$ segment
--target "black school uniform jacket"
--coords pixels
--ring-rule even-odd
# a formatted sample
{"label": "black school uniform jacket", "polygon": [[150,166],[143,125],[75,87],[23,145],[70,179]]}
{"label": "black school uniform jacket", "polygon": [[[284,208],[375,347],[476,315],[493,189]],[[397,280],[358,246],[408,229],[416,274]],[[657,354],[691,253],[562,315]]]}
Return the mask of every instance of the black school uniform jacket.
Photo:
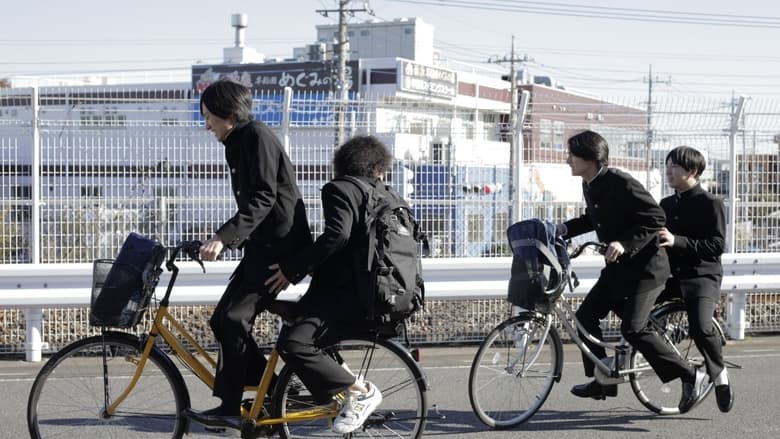
{"label": "black school uniform jacket", "polygon": [[[225,156],[230,174],[231,187],[237,204],[237,212],[219,228],[216,233],[226,247],[232,249],[250,247],[245,254],[244,259],[262,256],[263,262],[283,260],[312,242],[304,205],[296,180],[294,169],[279,140],[267,126],[259,121],[249,121],[237,125],[224,140]],[[253,273],[267,274],[265,268],[260,270],[249,261],[241,261],[248,281],[262,285],[266,278],[257,278]],[[287,278],[296,283],[301,278]]]}
{"label": "black school uniform jacket", "polygon": [[660,203],[667,217],[666,227],[675,237],[673,246],[667,249],[673,276],[682,279],[709,276],[719,280],[722,276],[721,256],[725,246],[725,209],[722,201],[703,189],[699,184],[688,190],[665,198]]}
{"label": "black school uniform jacket", "polygon": [[[283,272],[299,277],[301,273],[311,273],[311,282],[306,294],[299,300],[299,310],[304,313],[317,316],[329,321],[340,320],[358,321],[363,312],[358,294],[357,285],[364,285],[365,281],[357,271],[356,257],[368,257],[368,244],[364,221],[365,207],[364,192],[355,184],[345,180],[332,180],[321,189],[321,199],[324,219],[325,223],[323,233],[317,237],[313,245],[305,249],[282,266]],[[383,184],[378,178],[357,177],[375,187]]]}
{"label": "black school uniform jacket", "polygon": [[606,243],[618,241],[623,245],[625,252],[616,263],[608,263],[602,271],[599,281],[615,294],[622,295],[646,291],[663,286],[670,273],[667,254],[660,248],[657,233],[665,225],[665,216],[663,211],[642,185],[627,173],[613,168],[602,168],[597,177],[589,183],[583,182],[583,192],[586,203],[586,211],[584,215],[565,222],[567,232],[564,239],[589,232],[595,231],[600,241]]}

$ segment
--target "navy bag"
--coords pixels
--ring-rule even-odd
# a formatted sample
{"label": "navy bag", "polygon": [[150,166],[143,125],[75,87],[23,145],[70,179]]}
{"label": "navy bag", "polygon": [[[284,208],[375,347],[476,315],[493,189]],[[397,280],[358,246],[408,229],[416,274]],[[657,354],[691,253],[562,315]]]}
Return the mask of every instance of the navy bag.
{"label": "navy bag", "polygon": [[160,267],[165,255],[165,248],[161,243],[135,233],[130,233],[115,260],[98,260],[94,263],[92,299],[89,320],[91,326],[129,328],[135,326],[140,320],[148,305],[162,271]]}
{"label": "navy bag", "polygon": [[558,295],[563,292],[563,288],[559,288],[566,278],[564,274],[568,272],[570,264],[565,241],[560,237],[556,236],[556,226],[549,221],[538,219],[530,219],[515,223],[507,229],[507,236],[513,255],[511,275],[508,290],[508,300],[513,304],[531,310],[547,313],[552,312],[553,304]]}

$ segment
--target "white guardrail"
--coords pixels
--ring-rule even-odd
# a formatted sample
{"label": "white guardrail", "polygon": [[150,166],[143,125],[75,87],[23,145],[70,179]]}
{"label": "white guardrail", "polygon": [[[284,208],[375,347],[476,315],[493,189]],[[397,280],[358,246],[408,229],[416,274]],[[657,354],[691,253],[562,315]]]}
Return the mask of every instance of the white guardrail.
{"label": "white guardrail", "polygon": [[[0,308],[24,309],[26,323],[25,346],[27,361],[40,361],[42,350],[41,326],[44,308],[89,306],[91,295],[92,264],[21,264],[0,266]],[[459,300],[475,298],[502,298],[506,296],[507,283],[510,275],[511,257],[498,258],[423,259],[427,298]],[[730,338],[739,340],[744,339],[746,295],[753,291],[780,290],[780,253],[762,253],[758,254],[723,254],[724,276],[722,290],[728,297],[726,314],[727,332]],[[173,297],[173,303],[183,305],[216,304],[237,262],[206,262],[206,274],[193,262],[179,262],[180,271]],[[573,268],[580,282],[574,293],[583,295],[594,284],[603,265],[603,257],[583,256],[573,261]],[[304,293],[308,284],[306,280],[282,293],[282,298],[295,299]],[[162,275],[156,294],[162,296],[169,279],[169,272]]]}

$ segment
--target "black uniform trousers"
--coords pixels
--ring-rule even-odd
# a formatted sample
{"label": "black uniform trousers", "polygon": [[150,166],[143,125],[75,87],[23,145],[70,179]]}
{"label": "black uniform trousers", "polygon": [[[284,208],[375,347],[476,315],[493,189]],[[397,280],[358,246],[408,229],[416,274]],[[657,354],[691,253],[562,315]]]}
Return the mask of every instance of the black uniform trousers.
{"label": "black uniform trousers", "polygon": [[213,331],[219,347],[219,355],[213,392],[214,396],[221,398],[224,407],[239,409],[244,385],[257,385],[267,363],[265,356],[258,346],[253,336],[253,329],[256,316],[270,305],[274,298],[262,282],[273,274],[267,267],[279,261],[268,246],[261,246],[249,242],[244,249],[244,257],[237,267],[210,320],[210,325]]}
{"label": "black uniform trousers", "polygon": [[724,368],[721,339],[712,321],[717,306],[720,299],[720,292],[721,280],[719,276],[702,276],[693,278],[670,278],[667,282],[667,294],[683,298],[688,316],[690,334],[699,350],[703,355],[708,374],[713,382]]}
{"label": "black uniform trousers", "polygon": [[333,396],[345,390],[355,382],[356,377],[320,349],[316,342],[327,336],[326,332],[336,328],[331,326],[324,320],[316,316],[300,317],[295,323],[282,329],[276,347],[283,360],[292,367],[318,404],[324,404],[330,401]]}
{"label": "black uniform trousers", "polygon": [[[621,332],[626,341],[641,352],[663,382],[667,382],[677,378],[691,379],[695,374],[694,370],[654,331],[648,327],[649,315],[657,299],[663,290],[663,286],[647,291],[635,293],[630,291],[619,293],[608,287],[604,281],[600,280],[593,287],[577,310],[575,314],[585,330],[599,339],[604,339],[599,320],[604,319],[611,310],[622,319]],[[589,341],[580,333],[585,343],[597,358],[606,358],[605,349]],[[587,377],[594,377],[595,364],[583,353],[584,372]]]}

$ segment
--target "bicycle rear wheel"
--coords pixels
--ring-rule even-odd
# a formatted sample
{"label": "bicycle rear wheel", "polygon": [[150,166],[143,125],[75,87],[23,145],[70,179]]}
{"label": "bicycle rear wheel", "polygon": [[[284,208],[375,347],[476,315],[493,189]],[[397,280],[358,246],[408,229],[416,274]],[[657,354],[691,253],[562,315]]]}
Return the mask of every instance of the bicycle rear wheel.
{"label": "bicycle rear wheel", "polygon": [[548,327],[547,319],[533,316],[529,314],[523,314],[504,321],[491,331],[481,345],[472,363],[469,378],[469,396],[472,408],[480,420],[490,427],[498,429],[513,427],[526,421],[538,411],[550,393],[555,381],[560,379],[563,358],[560,339],[555,327]]}
{"label": "bicycle rear wheel", "polygon": [[[427,385],[421,369],[405,348],[392,340],[375,339],[370,337],[349,337],[323,349],[339,361],[343,361],[352,372],[377,386],[383,397],[381,404],[369,417],[362,427],[352,433],[350,437],[375,437],[418,438],[422,437],[427,415]],[[286,416],[298,410],[314,407],[313,399],[298,377],[289,367],[285,367],[280,373],[274,399],[274,417]],[[332,431],[330,419],[284,423],[280,425],[279,432],[281,438],[319,437],[324,438],[345,437]]]}
{"label": "bicycle rear wheel", "polygon": [[75,341],[55,354],[42,368],[33,384],[28,401],[27,419],[30,436],[34,439],[65,438],[69,439],[104,438],[181,438],[186,428],[186,419],[179,413],[189,405],[189,395],[179,372],[166,356],[156,350],[152,352],[136,385],[115,414],[108,416],[105,412],[107,400],[110,404],[128,385],[137,367],[137,362],[141,356],[141,343],[137,337],[121,333],[109,333]]}
{"label": "bicycle rear wheel", "polygon": [[[667,415],[679,414],[678,406],[681,398],[682,387],[678,379],[664,384],[658,377],[638,350],[632,348],[631,361],[631,368],[643,368],[642,372],[633,373],[629,376],[632,389],[639,401],[650,410],[658,414]],[[677,302],[664,305],[654,311],[651,317],[652,324],[658,327],[662,337],[690,364],[694,366],[700,366],[704,364],[704,359],[690,335],[687,313],[682,303]],[[724,346],[726,342],[725,336],[717,320],[713,317],[713,324]],[[712,384],[710,384],[701,400],[712,390]]]}

